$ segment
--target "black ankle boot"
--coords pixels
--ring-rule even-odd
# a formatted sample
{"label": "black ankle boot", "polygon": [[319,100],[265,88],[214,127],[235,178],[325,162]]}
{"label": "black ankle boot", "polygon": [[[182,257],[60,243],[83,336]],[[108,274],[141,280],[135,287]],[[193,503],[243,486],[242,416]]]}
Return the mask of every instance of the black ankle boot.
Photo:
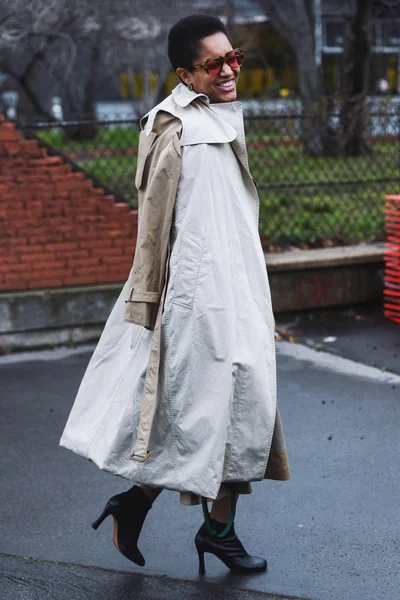
{"label": "black ankle boot", "polygon": [[145,519],[148,512],[152,505],[141,488],[137,486],[134,486],[127,491],[114,496],[109,499],[101,515],[91,526],[96,530],[108,515],[112,515],[114,520],[114,529],[113,542],[117,549],[127,558],[139,566],[144,566],[145,560],[137,546],[138,539]]}
{"label": "black ankle boot", "polygon": [[[248,574],[265,571],[267,568],[267,563],[265,559],[252,556],[247,553],[235,532],[234,523],[224,537],[219,537],[210,533],[205,522],[200,528],[195,539],[195,543],[199,557],[199,573],[205,574],[204,553],[207,552],[216,556],[234,573]],[[217,534],[223,532],[225,525],[210,519],[210,524]]]}

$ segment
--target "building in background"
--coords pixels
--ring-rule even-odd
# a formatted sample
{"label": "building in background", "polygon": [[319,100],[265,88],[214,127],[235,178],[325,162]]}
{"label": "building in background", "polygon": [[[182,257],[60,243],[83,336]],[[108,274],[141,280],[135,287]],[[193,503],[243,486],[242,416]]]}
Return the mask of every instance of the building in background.
{"label": "building in background", "polygon": [[[296,59],[289,42],[277,32],[257,1],[253,0],[233,0],[220,6],[225,8],[221,16],[232,31],[235,43],[246,50],[246,63],[239,81],[239,91],[242,98],[279,98],[296,97],[298,93]],[[355,8],[355,0],[313,0],[315,19],[315,45],[322,70],[326,95],[340,94],[343,85],[344,59],[348,34]],[[372,55],[368,86],[370,96],[377,94],[383,95],[400,94],[400,1],[397,17],[384,1],[375,0],[374,4],[371,36],[372,42]],[[140,97],[143,92],[143,74],[137,72],[130,83],[126,73],[121,74],[121,94],[124,99]],[[177,79],[174,73],[168,73],[163,93],[168,94],[177,83]],[[208,0],[201,0],[195,4],[197,9],[207,12],[210,7]],[[154,76],[153,85],[157,82]]]}

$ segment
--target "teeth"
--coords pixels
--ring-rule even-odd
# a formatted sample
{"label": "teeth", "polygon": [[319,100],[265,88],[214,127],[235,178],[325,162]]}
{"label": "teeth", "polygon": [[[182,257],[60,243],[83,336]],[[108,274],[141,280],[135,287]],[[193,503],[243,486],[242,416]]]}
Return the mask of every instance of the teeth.
{"label": "teeth", "polygon": [[232,79],[231,81],[223,83],[218,84],[219,86],[224,87],[231,87],[231,86],[233,83]]}

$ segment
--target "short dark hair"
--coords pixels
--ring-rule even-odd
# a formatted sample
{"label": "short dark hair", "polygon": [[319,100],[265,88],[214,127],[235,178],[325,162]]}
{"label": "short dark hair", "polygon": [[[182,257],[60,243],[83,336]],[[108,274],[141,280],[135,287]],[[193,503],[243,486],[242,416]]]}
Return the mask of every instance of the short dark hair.
{"label": "short dark hair", "polygon": [[193,65],[198,53],[199,43],[205,38],[216,33],[223,32],[231,43],[231,39],[225,26],[221,20],[216,17],[212,16],[198,14],[185,17],[180,20],[170,29],[168,37],[168,56],[175,71],[179,67],[189,68]]}

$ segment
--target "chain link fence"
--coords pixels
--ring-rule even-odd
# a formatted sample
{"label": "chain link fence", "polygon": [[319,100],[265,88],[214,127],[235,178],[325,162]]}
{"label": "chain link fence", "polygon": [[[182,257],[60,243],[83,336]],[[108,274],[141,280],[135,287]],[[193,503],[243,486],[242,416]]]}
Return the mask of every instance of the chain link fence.
{"label": "chain link fence", "polygon": [[[257,183],[260,200],[260,233],[265,249],[274,251],[292,246],[305,248],[384,240],[384,195],[400,192],[400,112],[366,112],[363,133],[366,149],[362,156],[309,156],[303,141],[304,121],[307,117],[303,114],[285,114],[246,116],[245,122],[250,168]],[[117,119],[100,121],[74,121],[23,125],[24,131],[39,138],[51,151],[63,154],[75,167],[83,170],[98,184],[104,186],[120,200],[125,200],[135,207],[137,203],[137,194],[134,184],[139,133],[139,124],[135,119]],[[337,130],[339,115],[332,114],[327,123]]]}

